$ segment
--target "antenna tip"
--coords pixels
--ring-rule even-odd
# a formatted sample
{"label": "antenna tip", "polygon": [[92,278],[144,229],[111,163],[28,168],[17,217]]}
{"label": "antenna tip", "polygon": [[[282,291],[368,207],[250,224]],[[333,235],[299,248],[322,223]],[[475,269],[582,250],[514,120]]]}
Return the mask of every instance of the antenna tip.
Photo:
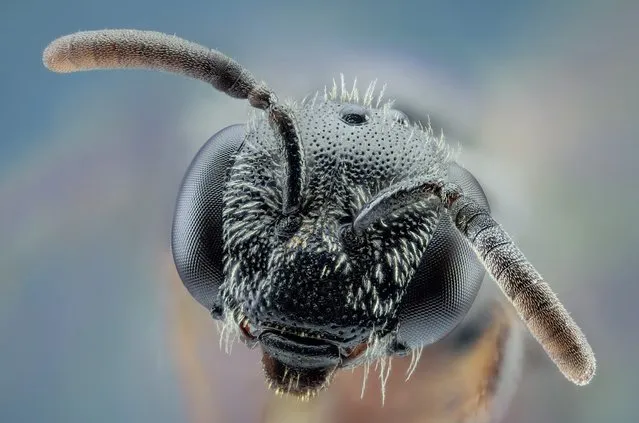
{"label": "antenna tip", "polygon": [[596,372],[596,360],[594,354],[590,348],[588,347],[583,357],[580,357],[581,361],[580,365],[576,368],[571,370],[575,370],[569,374],[565,375],[575,384],[579,386],[585,386],[591,382]]}
{"label": "antenna tip", "polygon": [[547,353],[565,377],[575,384],[581,386],[587,385],[593,379],[596,369],[596,361],[594,353],[584,334],[568,313],[547,283],[542,280],[521,290],[513,299],[513,303],[531,333],[543,347]]}
{"label": "antenna tip", "polygon": [[69,36],[64,36],[53,41],[44,49],[42,59],[44,66],[51,71],[59,73],[68,73],[74,71],[75,67],[70,61],[67,53],[70,43]]}

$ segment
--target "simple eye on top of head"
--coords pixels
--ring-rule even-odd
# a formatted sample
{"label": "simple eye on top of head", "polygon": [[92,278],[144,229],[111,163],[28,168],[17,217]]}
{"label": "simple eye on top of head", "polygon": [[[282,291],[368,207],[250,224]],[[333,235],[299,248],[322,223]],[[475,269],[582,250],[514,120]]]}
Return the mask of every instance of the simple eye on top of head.
{"label": "simple eye on top of head", "polygon": [[[466,253],[472,251],[513,305],[528,328],[565,376],[578,385],[587,384],[594,375],[596,366],[593,352],[585,337],[548,285],[503,229],[492,217],[472,181],[461,172],[447,180],[431,179],[428,174],[394,184],[377,193],[365,203],[351,223],[341,230],[343,240],[357,248],[368,228],[398,218],[407,207],[433,200],[444,210],[445,220],[431,240],[425,256],[439,257],[419,277],[429,280],[428,272],[454,275],[458,258],[463,261]],[[262,110],[276,140],[281,154],[281,178],[278,182],[282,219],[276,231],[281,238],[290,237],[301,228],[300,212],[308,179],[308,160],[299,128],[299,117],[288,107],[279,103],[276,95],[262,82],[258,82],[248,70],[224,54],[177,37],[155,32],[131,30],[106,30],[75,33],[55,40],[44,50],[43,63],[51,70],[62,73],[94,69],[145,68],[181,74],[204,81],[232,97],[248,100],[252,107]],[[214,190],[204,197],[192,190],[182,191],[177,210],[172,244],[178,270],[189,291],[216,316],[221,316],[216,290],[225,278],[235,277],[236,268],[221,269],[215,265],[224,247],[219,233],[210,228],[222,228],[222,205],[219,201],[234,156],[242,147],[245,131],[241,125],[224,130],[203,147],[191,166],[184,183],[190,186]],[[305,386],[322,387],[327,385],[332,367],[371,347],[363,343],[345,351],[322,341],[312,341],[302,336],[284,334],[268,328],[259,338],[265,348],[274,353],[264,363],[265,371],[285,378],[274,382],[279,387],[286,377],[281,365],[304,356],[309,361],[302,376]],[[429,308],[421,292],[431,288],[420,279],[409,284],[406,303],[399,310],[399,319],[408,322],[399,329],[398,340],[412,348],[425,341],[418,333],[428,327]],[[358,104],[346,104],[340,109],[338,119],[349,127],[366,127],[372,123],[372,110]],[[255,337],[251,323],[242,320],[242,330],[248,338]],[[401,112],[391,111],[393,120],[408,126],[408,120]],[[468,279],[475,280],[477,269],[466,268]],[[460,244],[467,248],[460,256],[453,247]],[[435,339],[441,333],[432,333],[427,338]],[[460,243],[445,243],[452,237]]]}
{"label": "simple eye on top of head", "polygon": [[370,115],[368,111],[365,107],[355,104],[346,104],[340,111],[340,119],[345,123],[352,126],[359,126],[367,124],[370,120]]}

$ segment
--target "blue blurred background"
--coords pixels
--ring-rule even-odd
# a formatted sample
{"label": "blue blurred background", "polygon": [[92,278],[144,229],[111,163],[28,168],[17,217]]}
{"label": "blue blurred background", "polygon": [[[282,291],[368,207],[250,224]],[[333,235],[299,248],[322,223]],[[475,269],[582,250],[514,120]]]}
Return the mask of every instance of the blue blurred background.
{"label": "blue blurred background", "polygon": [[599,360],[599,372],[592,385],[579,389],[568,383],[533,345],[529,355],[539,362],[525,373],[505,422],[639,422],[639,367],[634,363],[639,349],[636,270],[639,245],[637,178],[639,151],[639,3],[635,1],[407,1],[237,2],[140,0],[136,1],[4,1],[0,6],[0,123],[3,131],[0,152],[0,422],[257,422],[267,395],[256,354],[237,344],[230,356],[218,350],[216,325],[178,283],[169,254],[169,234],[173,204],[182,175],[200,145],[221,127],[246,120],[249,104],[223,96],[203,83],[165,74],[127,71],[55,75],[41,65],[41,50],[54,38],[77,30],[128,27],[173,33],[230,54],[284,96],[300,98],[342,73],[365,83],[374,78],[389,84],[389,93],[403,104],[443,125],[452,144],[464,146],[461,160],[485,185],[496,215],[551,284],[589,337]]}

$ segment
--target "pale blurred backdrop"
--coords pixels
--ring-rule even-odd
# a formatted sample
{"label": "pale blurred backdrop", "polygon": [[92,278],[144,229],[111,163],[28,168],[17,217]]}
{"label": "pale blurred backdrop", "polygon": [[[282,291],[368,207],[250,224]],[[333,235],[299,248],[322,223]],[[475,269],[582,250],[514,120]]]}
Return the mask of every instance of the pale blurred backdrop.
{"label": "pale blurred backdrop", "polygon": [[228,53],[270,84],[281,97],[302,97],[343,74],[365,84],[375,77],[388,84],[391,97],[444,127],[450,141],[464,148],[460,159],[484,184],[496,215],[547,279],[588,336],[598,357],[598,374],[591,385],[580,389],[567,382],[534,344],[529,349],[526,370],[504,423],[639,422],[639,318],[637,273],[639,244],[637,179],[639,147],[639,1],[354,1],[194,1],[138,0],[84,1],[6,0],[0,6],[0,276],[0,422],[141,422],[259,422],[269,395],[262,380],[258,354],[237,343],[230,356],[219,350],[216,325],[176,281],[168,247],[173,204],[182,175],[201,143],[224,126],[246,120],[249,104],[224,96],[203,83],[165,74],[129,71],[54,75],[41,65],[41,50],[55,37],[79,30],[127,27],[170,32]]}

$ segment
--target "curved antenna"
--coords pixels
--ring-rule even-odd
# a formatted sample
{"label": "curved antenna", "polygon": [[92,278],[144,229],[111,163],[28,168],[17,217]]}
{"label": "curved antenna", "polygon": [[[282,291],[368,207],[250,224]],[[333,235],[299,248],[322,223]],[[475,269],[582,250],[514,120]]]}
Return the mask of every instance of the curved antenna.
{"label": "curved antenna", "polygon": [[115,69],[130,68],[156,70],[179,74],[207,82],[217,89],[235,98],[248,99],[252,107],[268,111],[269,121],[282,139],[286,165],[284,187],[284,214],[297,210],[301,202],[301,193],[305,180],[303,147],[291,113],[277,104],[277,97],[263,82],[259,83],[249,71],[237,62],[219,51],[173,36],[153,31],[146,31],[121,29],[117,30],[83,31],[61,37],[48,45],[43,53],[43,63],[50,70],[61,73],[101,69]]}
{"label": "curved antenna", "polygon": [[273,101],[273,93],[264,85],[259,85],[251,73],[234,60],[220,52],[177,37],[153,31],[125,30],[81,31],[61,37],[49,44],[43,54],[43,62],[46,67],[54,72],[63,73],[103,69],[120,69],[129,68],[155,70],[179,74],[210,83],[216,89],[236,98],[260,97],[262,101],[253,106],[265,110]]}
{"label": "curved antenna", "polygon": [[583,333],[568,313],[556,295],[502,227],[495,221],[487,211],[472,200],[457,192],[450,202],[449,212],[458,230],[464,235],[487,270],[513,305],[531,333],[541,345],[566,378],[578,385],[588,384],[594,376],[596,369],[596,360],[592,349]]}
{"label": "curved antenna", "polygon": [[352,228],[355,234],[359,236],[371,225],[385,217],[388,217],[409,206],[434,196],[441,200],[442,192],[444,185],[442,181],[412,181],[405,183],[401,183],[394,185],[388,190],[381,192],[363,206],[361,210],[353,221]]}
{"label": "curved antenna", "polygon": [[353,223],[353,232],[360,236],[369,225],[410,205],[437,195],[447,209],[456,227],[469,243],[488,272],[510,301],[529,330],[566,378],[578,385],[588,384],[594,376],[596,369],[596,360],[591,347],[582,331],[573,320],[550,287],[500,225],[491,217],[490,212],[463,194],[460,188],[452,184],[442,186],[440,182],[427,180],[420,183],[400,184],[377,196],[365,205]]}
{"label": "curved antenna", "polygon": [[292,114],[286,110],[283,106],[275,105],[269,109],[269,120],[276,131],[282,138],[287,171],[285,176],[282,202],[283,204],[283,214],[288,215],[295,214],[300,208],[302,201],[302,190],[306,177],[306,168],[304,151],[295,122],[291,117]]}

